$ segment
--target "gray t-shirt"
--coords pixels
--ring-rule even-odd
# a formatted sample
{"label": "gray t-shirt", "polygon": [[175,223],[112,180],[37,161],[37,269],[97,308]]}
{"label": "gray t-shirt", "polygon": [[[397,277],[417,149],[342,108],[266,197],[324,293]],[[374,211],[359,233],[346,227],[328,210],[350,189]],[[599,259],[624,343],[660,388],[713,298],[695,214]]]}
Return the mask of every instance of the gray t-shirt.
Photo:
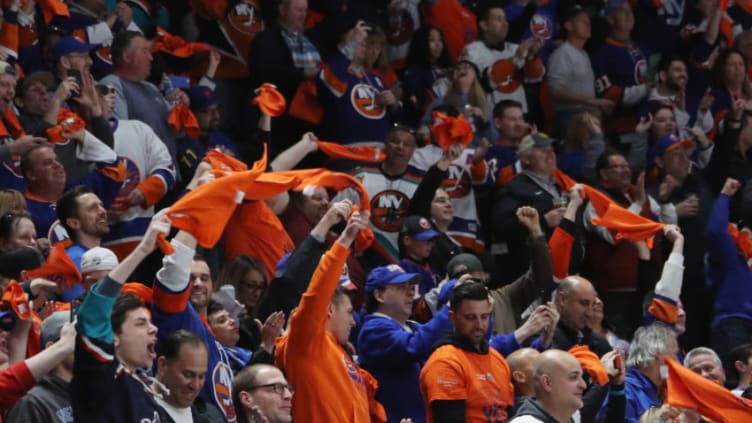
{"label": "gray t-shirt", "polygon": [[[565,42],[551,54],[548,64],[548,80],[551,90],[560,89],[565,89],[575,94],[589,98],[595,98],[595,81],[593,69],[587,52],[577,48],[568,42]],[[565,103],[554,100],[553,105],[555,111],[583,111],[591,108],[587,105],[571,103]]]}

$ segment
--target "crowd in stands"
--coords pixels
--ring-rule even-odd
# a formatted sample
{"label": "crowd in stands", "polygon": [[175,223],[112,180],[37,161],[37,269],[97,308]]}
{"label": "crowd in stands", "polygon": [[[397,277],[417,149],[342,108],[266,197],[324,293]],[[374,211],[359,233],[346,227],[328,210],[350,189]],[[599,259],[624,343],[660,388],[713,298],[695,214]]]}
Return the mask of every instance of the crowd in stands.
{"label": "crowd in stands", "polygon": [[752,1],[739,0],[5,0],[0,29],[0,423],[104,422],[113,423],[286,423],[631,422],[752,422]]}

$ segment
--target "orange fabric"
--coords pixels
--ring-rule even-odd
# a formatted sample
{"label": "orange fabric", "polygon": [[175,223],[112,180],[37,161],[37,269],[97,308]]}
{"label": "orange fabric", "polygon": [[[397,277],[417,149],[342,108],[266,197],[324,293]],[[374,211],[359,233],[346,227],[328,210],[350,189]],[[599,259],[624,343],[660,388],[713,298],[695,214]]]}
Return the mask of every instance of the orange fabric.
{"label": "orange fabric", "polygon": [[70,17],[70,15],[67,4],[63,1],[59,0],[37,0],[36,4],[37,3],[41,8],[45,23],[48,24],[50,23],[54,16]]}
{"label": "orange fabric", "polygon": [[[177,201],[168,209],[167,214],[172,219],[172,226],[187,231],[195,237],[200,245],[206,248],[212,248],[220,239],[227,223],[243,197],[252,187],[255,180],[263,171],[266,167],[266,150],[262,158],[254,164],[252,169],[222,177],[198,187]],[[170,249],[164,237],[159,237],[159,246],[166,255]]]}
{"label": "orange fabric", "polygon": [[286,101],[284,97],[277,89],[275,85],[268,83],[264,83],[256,90],[257,96],[252,101],[252,103],[258,105],[264,114],[274,117],[277,117],[283,114],[286,108]]}
{"label": "orange fabric", "polygon": [[318,148],[326,155],[334,159],[342,159],[359,161],[371,163],[379,163],[383,161],[386,155],[381,148],[362,146],[346,146],[331,142],[317,141]]}
{"label": "orange fabric", "polygon": [[294,117],[315,125],[318,125],[323,117],[324,111],[317,99],[317,86],[313,81],[307,80],[301,83],[298,87],[294,97],[289,107],[289,114]]}
{"label": "orange fabric", "polygon": [[432,127],[433,134],[439,146],[444,150],[448,150],[450,146],[456,143],[460,143],[468,147],[472,143],[473,137],[473,132],[472,127],[463,114],[455,118],[439,112],[433,112],[434,123]]}
{"label": "orange fabric", "polygon": [[162,178],[155,175],[147,178],[136,187],[143,193],[145,200],[145,204],[141,204],[142,208],[148,208],[157,203],[166,193],[166,187]]}
{"label": "orange fabric", "polygon": [[46,263],[42,267],[28,272],[29,278],[43,278],[56,283],[62,292],[72,287],[81,282],[83,278],[77,267],[68,256],[65,250],[70,244],[70,240],[56,243],[51,250]]}
{"label": "orange fabric", "polygon": [[196,117],[187,105],[183,104],[178,104],[170,110],[168,117],[168,122],[175,132],[179,133],[182,127],[188,136],[195,139],[199,137],[199,126]]}
{"label": "orange fabric", "polygon": [[477,27],[476,16],[468,9],[463,7],[460,1],[456,0],[436,0],[430,7],[430,13],[426,16],[427,20],[426,24],[433,25],[441,29],[444,35],[446,45],[449,51],[450,58],[455,64],[464,46],[477,39]]}
{"label": "orange fabric", "polygon": [[46,130],[46,134],[49,141],[55,143],[60,143],[68,140],[61,134],[64,132],[73,133],[85,128],[87,123],[75,113],[67,109],[60,108],[57,120],[57,125]]}
{"label": "orange fabric", "polygon": [[511,60],[507,59],[503,60],[499,60],[492,65],[489,71],[489,78],[493,81],[496,86],[496,90],[502,93],[511,93],[517,90],[521,84],[520,72]]}
{"label": "orange fabric", "polygon": [[188,42],[182,38],[171,34],[163,29],[158,27],[156,36],[153,40],[153,44],[152,51],[155,52],[161,51],[174,56],[182,58],[188,58],[199,52],[206,52],[211,51],[211,47],[207,43]]}
{"label": "orange fabric", "polygon": [[[156,284],[152,295],[153,305],[158,309],[167,313],[175,314],[183,312],[187,306],[191,293],[192,282],[186,289],[178,293],[173,293],[165,289],[160,289],[158,284]],[[201,314],[201,319],[208,328],[208,325]]]}
{"label": "orange fabric", "polygon": [[574,238],[572,235],[558,227],[556,227],[548,243],[551,255],[552,265],[552,273],[554,278],[561,280],[565,278],[568,274],[572,248]]}
{"label": "orange fabric", "polygon": [[32,313],[32,323],[29,329],[27,343],[27,357],[31,357],[41,352],[41,328],[42,320],[36,313]]}
{"label": "orange fabric", "polygon": [[[275,352],[275,364],[285,370],[288,381],[297,387],[292,401],[293,413],[297,422],[341,422],[364,423],[371,422],[369,391],[373,389],[374,380],[368,378],[326,328],[328,317],[327,313],[332,295],[339,282],[341,271],[349,254],[349,249],[336,241],[333,246],[324,254],[296,311],[291,317],[288,335],[278,341],[278,347]],[[311,365],[311,357],[315,357],[316,365]],[[322,391],[337,395],[321,395]]]}
{"label": "orange fabric", "polygon": [[126,167],[125,160],[119,158],[117,162],[114,166],[107,166],[101,167],[97,170],[101,173],[117,182],[122,182],[125,180],[127,168]]}
{"label": "orange fabric", "polygon": [[244,200],[264,200],[275,196],[287,191],[297,185],[299,181],[297,177],[277,172],[267,172],[258,176],[254,182],[251,189],[247,190]]}
{"label": "orange fabric", "polygon": [[276,214],[272,211],[264,201],[251,201],[242,203],[237,208],[227,224],[224,236],[224,243],[225,257],[228,261],[240,254],[244,254],[257,257],[261,260],[270,275],[274,274],[278,262],[286,253],[290,253],[295,249],[295,245]]}
{"label": "orange fabric", "polygon": [[28,297],[23,289],[15,280],[11,280],[2,292],[2,298],[1,300],[4,305],[11,308],[17,317],[22,320],[28,320],[31,316],[31,309],[28,303]]}
{"label": "orange fabric", "polygon": [[[735,3],[737,5],[743,9],[749,14],[752,15],[752,1],[748,0],[736,0]],[[728,5],[728,1],[726,0],[722,0],[721,3],[721,8],[725,2],[727,6]],[[726,9],[721,9],[724,10]]]}
{"label": "orange fabric", "polygon": [[0,137],[11,137],[17,139],[25,135],[25,132],[17,117],[10,106],[5,111],[2,117],[2,121],[0,123]]}
{"label": "orange fabric", "polygon": [[3,24],[0,28],[0,45],[9,49],[13,51],[18,55],[19,45],[19,25],[8,21],[3,21]]}
{"label": "orange fabric", "polygon": [[120,291],[122,293],[128,293],[133,295],[140,299],[144,304],[151,304],[153,301],[153,292],[151,288],[141,283],[137,282],[130,282],[124,284]]}
{"label": "orange fabric", "polygon": [[[666,225],[652,221],[629,211],[616,203],[600,191],[585,184],[581,184],[587,196],[594,208],[598,217],[592,219],[593,224],[609,229],[615,240],[628,239],[636,241],[646,240],[650,248],[652,244],[652,237]],[[568,191],[576,182],[557,169],[553,175],[559,185]]]}
{"label": "orange fabric", "polygon": [[725,423],[733,423],[749,421],[752,411],[752,401],[736,396],[719,384],[703,377],[680,364],[672,358],[664,356],[663,360],[669,369],[665,402],[674,407],[691,409],[714,421]]}
{"label": "orange fabric", "polygon": [[609,381],[608,373],[601,363],[599,357],[589,349],[589,347],[585,345],[576,345],[568,351],[571,354],[579,361],[583,371],[587,372],[593,380],[594,380],[601,386],[605,386]]}
{"label": "orange fabric", "polygon": [[648,313],[654,316],[656,319],[671,325],[675,324],[678,319],[678,305],[662,299],[656,296],[652,301],[650,306],[648,309]]}
{"label": "orange fabric", "polygon": [[592,223],[606,228],[616,233],[614,240],[628,239],[635,241],[649,240],[666,225],[652,221],[629,211],[613,203],[604,214],[592,219]]}
{"label": "orange fabric", "polygon": [[218,149],[214,148],[207,153],[203,159],[212,166],[212,172],[216,177],[234,172],[247,170],[247,165],[239,160],[223,152]]}
{"label": "orange fabric", "polygon": [[541,59],[538,57],[533,60],[526,63],[523,69],[523,73],[525,82],[536,82],[541,81],[545,74],[545,68]]}
{"label": "orange fabric", "polygon": [[[514,392],[511,380],[511,371],[506,361],[497,351],[491,348],[488,353],[484,355],[460,349],[452,345],[443,345],[434,351],[426,363],[420,375],[420,388],[425,402],[429,423],[435,421],[430,405],[434,400],[465,400],[465,418],[466,422],[507,421],[507,408],[514,406]],[[480,379],[478,375],[486,376]]]}
{"label": "orange fabric", "polygon": [[[734,225],[728,223],[727,229],[728,233],[733,239],[736,245],[738,250],[744,255],[745,260],[748,264],[752,258],[752,240],[748,234],[744,232],[739,231]],[[752,269],[752,266],[749,267]]]}

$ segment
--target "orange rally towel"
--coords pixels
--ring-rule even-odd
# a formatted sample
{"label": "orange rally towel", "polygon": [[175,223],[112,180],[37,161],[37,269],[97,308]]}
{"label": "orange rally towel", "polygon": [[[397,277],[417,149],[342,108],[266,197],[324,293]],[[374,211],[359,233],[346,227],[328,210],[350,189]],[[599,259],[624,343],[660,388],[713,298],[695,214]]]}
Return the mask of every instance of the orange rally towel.
{"label": "orange rally towel", "polygon": [[31,309],[28,303],[28,298],[22,287],[13,279],[5,288],[2,293],[2,302],[5,306],[10,307],[18,318],[22,320],[28,320],[31,316]]}
{"label": "orange rally towel", "polygon": [[65,248],[71,244],[70,240],[57,243],[53,246],[51,250],[46,263],[41,267],[28,272],[29,278],[43,278],[56,283],[62,292],[72,287],[81,282],[83,278],[77,267],[66,253]]}
{"label": "orange rally towel", "polygon": [[[256,178],[264,171],[267,165],[266,145],[262,158],[256,162],[250,170],[235,173],[215,179],[199,187],[188,193],[168,208],[167,215],[172,219],[172,226],[184,230],[194,236],[199,244],[206,248],[213,248],[221,237],[226,225],[236,208],[242,201],[247,192],[251,191]],[[158,246],[167,256],[175,251],[161,234],[158,238]]]}
{"label": "orange rally towel", "polygon": [[170,110],[168,117],[168,122],[176,133],[180,132],[181,128],[184,129],[185,133],[192,138],[197,139],[199,136],[199,128],[197,120],[195,116],[188,106],[184,104],[178,104]]}
{"label": "orange rally towel", "polygon": [[259,175],[254,182],[251,189],[248,190],[244,198],[247,200],[264,200],[275,196],[291,189],[299,183],[299,179],[295,176],[284,172],[267,172]]}
{"label": "orange rally towel", "polygon": [[212,172],[216,178],[233,172],[243,171],[247,170],[247,165],[239,160],[223,152],[216,148],[213,148],[207,153],[203,159],[212,166]]}
{"label": "orange rally towel", "polygon": [[13,111],[11,107],[8,107],[4,113],[0,122],[0,137],[11,137],[17,139],[25,135],[25,132],[17,117]]}
{"label": "orange rally towel", "polygon": [[137,282],[129,282],[124,284],[120,291],[122,293],[128,293],[133,295],[141,300],[145,304],[151,304],[153,301],[153,292],[151,288],[141,283]]}
{"label": "orange rally towel", "polygon": [[60,108],[56,126],[47,129],[46,134],[49,141],[53,143],[59,143],[64,142],[68,139],[63,136],[63,132],[73,133],[85,128],[87,123],[77,114],[69,110]]}
{"label": "orange rally towel", "polygon": [[605,386],[609,381],[608,373],[601,363],[599,357],[589,349],[589,347],[585,345],[576,345],[568,351],[571,354],[579,361],[584,371],[588,373],[591,377],[594,380],[601,386]]}
{"label": "orange rally towel", "polygon": [[50,23],[54,16],[70,17],[69,9],[67,5],[64,1],[60,0],[37,0],[37,3],[42,11],[45,23],[48,24]]}
{"label": "orange rally towel", "polygon": [[331,142],[317,141],[318,147],[320,150],[328,156],[335,159],[345,159],[373,163],[381,163],[385,158],[385,154],[381,148],[362,146],[346,146]]}
{"label": "orange rally towel", "polygon": [[[727,230],[729,234],[733,239],[738,249],[743,255],[748,264],[752,258],[752,240],[748,234],[744,232],[740,231],[732,224],[728,224]],[[752,266],[749,267],[752,269]]]}
{"label": "orange rally towel", "polygon": [[192,56],[197,53],[211,51],[211,47],[206,43],[188,42],[182,38],[171,34],[160,27],[157,28],[157,33],[153,41],[152,51],[154,52],[161,51],[176,57],[187,58]]}
{"label": "orange rally towel", "polygon": [[268,83],[264,83],[255,91],[257,95],[252,101],[252,103],[258,105],[264,114],[274,117],[277,117],[283,114],[286,108],[286,101],[284,97],[277,89],[275,85]]}
{"label": "orange rally towel", "polygon": [[[615,240],[628,239],[636,241],[646,240],[650,248],[652,244],[652,237],[666,225],[645,218],[629,211],[616,203],[600,191],[585,184],[581,184],[587,197],[593,206],[598,217],[592,219],[593,224],[604,227],[610,230]],[[564,173],[557,169],[553,175],[559,185],[567,191],[577,182],[573,180]]]}
{"label": "orange rally towel", "polygon": [[472,127],[463,114],[455,118],[439,112],[433,112],[434,123],[432,127],[432,132],[439,146],[446,152],[452,144],[460,143],[468,147],[471,143],[473,138],[473,132]]}
{"label": "orange rally towel", "polygon": [[674,407],[691,409],[696,411],[705,417],[717,422],[733,423],[750,421],[752,414],[752,401],[736,396],[719,384],[703,377],[680,364],[672,358],[664,356],[663,361],[668,366],[669,372],[668,376],[665,402]]}

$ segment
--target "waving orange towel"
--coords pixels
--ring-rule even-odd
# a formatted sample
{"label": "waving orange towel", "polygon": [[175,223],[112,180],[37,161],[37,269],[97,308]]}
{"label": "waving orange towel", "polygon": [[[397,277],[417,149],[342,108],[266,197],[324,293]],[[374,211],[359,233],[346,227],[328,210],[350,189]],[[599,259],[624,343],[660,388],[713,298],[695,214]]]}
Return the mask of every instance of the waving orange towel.
{"label": "waving orange towel", "polygon": [[2,293],[2,297],[1,301],[5,306],[10,307],[18,318],[22,320],[28,320],[31,316],[31,309],[28,303],[29,301],[27,296],[23,289],[16,281],[12,280],[5,288]]}
{"label": "waving orange towel", "polygon": [[[238,205],[251,190],[257,177],[262,174],[267,165],[266,148],[262,157],[250,170],[233,173],[219,178],[200,186],[187,194],[176,202],[168,209],[167,214],[172,220],[172,226],[186,231],[192,234],[200,245],[206,248],[212,248],[220,239],[227,223]],[[160,236],[157,243],[164,254],[172,254],[174,250],[164,237]]]}
{"label": "waving orange towel", "polygon": [[318,141],[317,142],[319,149],[328,156],[335,159],[345,159],[373,163],[380,163],[386,158],[385,154],[381,148],[362,146],[346,146],[330,142]]}
{"label": "waving orange towel", "polygon": [[212,167],[212,172],[215,177],[222,176],[234,172],[247,170],[247,165],[239,160],[223,152],[216,148],[212,148],[205,156],[202,160],[209,163]]}
{"label": "waving orange towel", "polygon": [[178,133],[182,129],[184,129],[185,133],[192,138],[197,139],[199,136],[199,126],[196,117],[187,105],[183,104],[178,104],[171,109],[168,116],[168,122],[175,132]]}
{"label": "waving orange towel", "polygon": [[439,146],[444,150],[448,150],[451,145],[456,143],[460,143],[466,146],[471,144],[473,137],[473,132],[472,127],[463,114],[455,118],[439,112],[433,112],[434,123],[432,127],[432,132]]}
{"label": "waving orange towel", "polygon": [[665,402],[674,407],[691,409],[714,421],[728,423],[749,422],[752,418],[752,401],[736,396],[719,384],[703,377],[680,364],[672,358],[664,357],[663,361],[668,366],[669,372],[668,376]]}
{"label": "waving orange towel", "polygon": [[571,354],[579,361],[584,371],[588,373],[591,377],[594,380],[601,386],[605,386],[609,381],[608,373],[601,363],[599,357],[588,348],[590,347],[583,345],[576,345],[568,351]]}
{"label": "waving orange towel", "polygon": [[37,0],[37,4],[39,5],[43,15],[44,21],[47,25],[50,23],[54,16],[70,17],[69,9],[67,5],[64,1],[60,0]]}
{"label": "waving orange towel", "polygon": [[257,96],[252,101],[252,103],[258,105],[264,114],[274,117],[277,117],[283,114],[286,108],[286,101],[284,97],[277,89],[275,85],[268,83],[264,83],[256,90]]}
{"label": "waving orange towel", "polygon": [[67,290],[83,280],[82,276],[78,269],[67,254],[65,248],[70,245],[70,240],[56,243],[51,250],[46,263],[41,267],[28,272],[29,278],[43,278],[56,283],[62,291]]}
{"label": "waving orange towel", "polygon": [[133,295],[141,300],[145,304],[151,304],[153,301],[153,292],[151,288],[141,283],[137,282],[129,282],[124,284],[120,291],[122,293],[128,293]]}
{"label": "waving orange towel", "polygon": [[60,108],[57,121],[59,123],[55,126],[46,130],[47,137],[50,142],[57,143],[65,142],[67,139],[61,134],[64,132],[73,133],[85,128],[87,123],[75,113],[66,109],[61,109]]}
{"label": "waving orange towel", "polygon": [[153,41],[152,51],[154,52],[161,51],[176,57],[185,58],[191,57],[195,54],[201,52],[211,51],[211,48],[208,44],[195,42],[189,42],[180,37],[171,34],[162,28],[158,26],[156,35]]}

